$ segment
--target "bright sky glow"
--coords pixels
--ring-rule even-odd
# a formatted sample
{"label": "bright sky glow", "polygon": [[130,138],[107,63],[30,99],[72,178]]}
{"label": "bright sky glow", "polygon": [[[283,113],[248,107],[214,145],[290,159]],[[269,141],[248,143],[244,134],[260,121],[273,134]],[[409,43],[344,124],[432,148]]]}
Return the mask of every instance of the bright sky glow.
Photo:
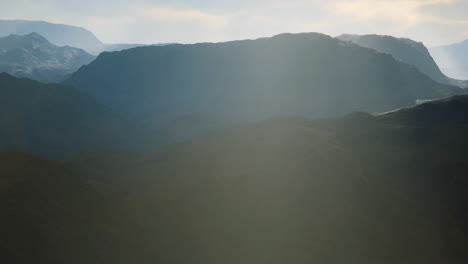
{"label": "bright sky glow", "polygon": [[82,26],[92,31],[102,41],[108,43],[149,43],[172,42],[189,43],[211,41],[223,41],[268,36],[285,32],[319,32],[335,36],[344,33],[366,34],[370,33],[394,35],[400,37],[407,37],[423,42],[429,46],[447,44],[468,39],[468,0],[312,0],[144,0],[0,0],[0,19],[44,20],[51,22]]}

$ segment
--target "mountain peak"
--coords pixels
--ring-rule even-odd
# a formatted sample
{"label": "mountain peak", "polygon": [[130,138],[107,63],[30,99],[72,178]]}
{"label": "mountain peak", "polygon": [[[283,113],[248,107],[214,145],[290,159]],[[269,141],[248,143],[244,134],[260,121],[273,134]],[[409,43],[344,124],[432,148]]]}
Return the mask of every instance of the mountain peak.
{"label": "mountain peak", "polygon": [[310,40],[317,41],[336,41],[334,38],[328,35],[320,33],[312,32],[308,32],[306,33],[284,33],[276,35],[270,38],[272,40],[296,40],[300,41],[301,40],[307,40],[312,41]]}
{"label": "mountain peak", "polygon": [[46,82],[56,82],[62,80],[64,75],[67,75],[79,68],[79,67],[92,61],[94,57],[80,49],[69,47],[59,47],[53,44],[37,32],[32,32],[25,35],[10,35],[6,37],[0,37],[0,49],[3,51],[0,54],[0,61],[2,64],[2,71],[7,72],[18,77],[27,77]]}
{"label": "mountain peak", "polygon": [[36,32],[33,32],[22,36],[20,36],[20,40],[24,41],[28,43],[32,43],[39,46],[44,46],[56,48],[57,46],[48,41],[45,37]]}
{"label": "mountain peak", "polygon": [[38,33],[36,32],[31,32],[31,33],[24,35],[23,36],[23,37],[28,38],[39,40],[41,40],[49,42],[47,39]]}
{"label": "mountain peak", "polygon": [[56,47],[55,45],[51,43],[44,37],[38,33],[34,32],[25,35],[11,34],[8,36],[4,37],[0,37],[0,44],[10,46],[8,47],[14,48],[12,47],[23,48],[27,48],[31,46],[32,43],[34,47],[41,46]]}
{"label": "mountain peak", "polygon": [[332,37],[328,35],[322,33],[314,32],[306,32],[304,33],[284,33],[278,34],[272,37],[273,38],[285,38],[289,37],[298,38],[302,37],[317,38],[332,39]]}

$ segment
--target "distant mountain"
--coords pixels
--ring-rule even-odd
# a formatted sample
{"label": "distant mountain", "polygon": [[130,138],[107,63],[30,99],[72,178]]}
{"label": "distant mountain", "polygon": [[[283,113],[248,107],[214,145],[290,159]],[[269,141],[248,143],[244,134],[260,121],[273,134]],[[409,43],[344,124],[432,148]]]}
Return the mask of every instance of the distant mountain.
{"label": "distant mountain", "polygon": [[76,90],[72,87],[56,84],[44,84],[27,79],[20,79],[4,73],[0,73],[0,124],[2,128],[0,132],[0,151],[18,151],[39,154],[44,156],[57,158],[75,152],[96,149],[138,149],[137,141],[142,140],[147,145],[151,145],[150,140],[145,140],[146,131],[143,126],[136,123],[127,121],[110,111],[91,96],[85,93]]}
{"label": "distant mountain", "polygon": [[8,20],[0,20],[0,37],[12,35],[26,35],[32,33],[37,33],[43,36],[56,46],[69,46],[83,49],[89,53],[96,56],[103,52],[108,51],[108,52],[125,50],[126,49],[142,46],[159,46],[172,44],[174,43],[146,44],[113,44],[103,43],[90,31],[84,28],[67,25],[50,23],[43,21]]}
{"label": "distant mountain", "polygon": [[443,74],[427,49],[423,43],[414,41],[406,38],[396,38],[391,36],[373,35],[356,35],[344,34],[337,37],[339,39],[345,41],[350,41],[361,46],[374,49],[384,53],[390,54],[397,59],[416,67],[423,73],[427,75],[436,81],[441,83],[459,86],[463,88],[468,88],[468,81],[461,81],[450,78]]}
{"label": "distant mountain", "polygon": [[61,263],[71,258],[73,263],[165,263],[274,263],[421,263],[432,264],[447,263],[462,264],[468,262],[468,194],[468,140],[468,96],[458,96],[384,114],[355,113],[341,118],[312,120],[300,117],[278,117],[209,134],[137,157],[116,157],[90,167],[91,162],[68,165],[15,154],[0,155],[0,184],[3,188],[1,203],[10,203],[6,210],[15,218],[1,217],[2,233],[14,238],[0,248],[13,257],[10,263]]}
{"label": "distant mountain", "polygon": [[83,50],[66,46],[64,47],[59,47],[52,44],[46,39],[37,33],[32,33],[22,36],[16,35],[12,35],[0,38],[0,72],[5,72],[20,77],[26,77],[44,82],[59,82],[82,66],[89,63],[94,60],[94,56],[87,53]]}
{"label": "distant mountain", "polygon": [[55,24],[43,21],[8,20],[0,20],[0,36],[7,36],[12,34],[19,35],[26,35],[35,32],[43,36],[56,46],[69,46],[79,48],[86,50],[90,50],[103,44],[91,32],[81,27],[69,26],[70,25]]}
{"label": "distant mountain", "polygon": [[321,34],[311,33],[307,34],[284,34],[269,38],[221,43],[203,43],[191,45],[173,45],[158,47],[140,47],[119,52],[103,53],[92,63],[81,68],[65,82],[92,94],[110,108],[127,117],[144,120],[157,125],[183,116],[196,114],[203,117],[215,117],[228,123],[257,120],[276,115],[300,115],[310,117],[323,117],[340,115],[354,111],[386,111],[401,107],[414,105],[417,99],[431,99],[445,97],[462,92],[460,88],[437,83],[413,67],[398,61],[389,55],[380,53]]}
{"label": "distant mountain", "polygon": [[463,41],[463,42],[450,45],[430,48],[430,52],[434,58],[441,67],[444,72],[448,75],[455,78],[464,79],[468,79],[468,40]]}

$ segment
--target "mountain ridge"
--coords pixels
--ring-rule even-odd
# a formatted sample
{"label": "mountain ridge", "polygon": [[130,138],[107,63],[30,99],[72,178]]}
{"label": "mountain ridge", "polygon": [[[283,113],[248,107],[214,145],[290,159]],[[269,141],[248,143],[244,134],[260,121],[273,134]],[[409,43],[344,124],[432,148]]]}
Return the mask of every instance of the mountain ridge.
{"label": "mountain ridge", "polygon": [[302,34],[282,34],[274,37],[221,43],[178,44],[159,47],[141,47],[118,52],[103,53],[92,63],[80,69],[64,82],[95,95],[105,105],[124,115],[155,122],[166,119],[173,119],[180,115],[198,113],[208,115],[228,116],[230,120],[256,120],[275,115],[302,115],[310,117],[324,117],[344,114],[351,111],[384,111],[414,104],[416,99],[434,99],[462,93],[458,87],[438,84],[412,67],[397,61],[391,56],[337,40],[324,34],[306,33]]}
{"label": "mountain ridge", "polygon": [[371,34],[369,35],[361,35],[343,34],[337,37],[338,39],[355,43],[364,47],[375,49],[381,52],[389,54],[405,63],[416,66],[420,71],[438,82],[451,85],[456,85],[462,88],[468,88],[468,81],[456,80],[447,76],[440,70],[438,65],[432,57],[427,47],[421,42],[417,42],[408,38],[397,38],[392,36]]}

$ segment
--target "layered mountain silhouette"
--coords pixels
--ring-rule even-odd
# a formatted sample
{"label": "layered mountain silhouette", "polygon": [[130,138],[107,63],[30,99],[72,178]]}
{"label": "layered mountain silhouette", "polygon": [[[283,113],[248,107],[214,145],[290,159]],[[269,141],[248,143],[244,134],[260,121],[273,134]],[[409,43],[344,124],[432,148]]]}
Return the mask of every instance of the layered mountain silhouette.
{"label": "layered mountain silhouette", "polygon": [[5,72],[20,77],[26,77],[44,82],[59,82],[82,66],[91,62],[95,57],[85,52],[84,50],[66,46],[62,47],[55,46],[46,39],[37,33],[31,33],[26,35],[12,35],[0,38],[0,72]]}
{"label": "layered mountain silhouette", "polygon": [[[444,76],[422,43],[392,37],[347,35],[336,38],[316,33],[284,34],[268,38],[220,43],[135,47],[121,44],[114,49],[132,48],[118,52],[102,52],[96,60],[82,49],[56,46],[66,34],[76,34],[78,46],[96,50],[107,46],[84,29],[42,22],[18,21],[0,21],[0,35],[11,30],[21,34],[32,28],[54,40],[50,42],[36,32],[0,38],[0,70],[11,73],[0,73],[0,237],[0,261],[7,263],[117,263],[181,263],[230,264],[247,263],[383,263],[463,264],[468,262],[468,177],[468,95],[463,95],[462,83]],[[54,81],[80,68],[61,84],[47,84],[10,75],[25,76],[47,82]]]}
{"label": "layered mountain silhouette", "polygon": [[[458,96],[384,114],[357,113],[340,118],[312,120],[300,117],[278,117],[209,134],[138,157],[116,159],[92,170],[88,165],[57,163],[19,154],[0,154],[0,180],[4,189],[2,202],[8,201],[14,218],[3,218],[2,233],[10,234],[24,226],[28,228],[3,248],[14,263],[62,263],[65,259],[73,263],[160,263],[376,263],[464,263],[468,262],[467,245],[468,198],[466,194],[468,166],[468,144],[465,139],[468,125],[468,96]],[[52,238],[44,243],[43,237]],[[76,169],[83,165],[87,170]]]}
{"label": "layered mountain silhouette", "polygon": [[431,54],[446,74],[455,78],[468,79],[468,40],[458,43],[445,46],[434,47],[430,49]]}
{"label": "layered mountain silhouette", "polygon": [[43,84],[32,80],[16,78],[5,73],[0,73],[0,123],[2,128],[0,132],[0,151],[18,151],[39,154],[44,156],[58,158],[79,151],[88,151],[92,149],[138,149],[137,141],[141,140],[150,145],[150,141],[144,136],[146,132],[143,125],[128,121],[113,113],[90,95],[76,90],[72,87],[58,84]]}
{"label": "layered mountain silhouette", "polygon": [[92,63],[81,68],[64,82],[92,94],[108,107],[127,117],[141,119],[158,124],[184,115],[215,116],[227,122],[240,122],[248,120],[257,120],[276,115],[299,115],[309,117],[323,117],[340,115],[355,111],[384,111],[414,105],[416,100],[440,98],[463,92],[458,87],[440,84],[434,81],[411,66],[396,60],[390,55],[384,54],[324,35],[315,33],[301,34],[284,34],[269,38],[221,43],[205,43],[190,45],[173,45],[158,47],[141,47],[119,52],[103,53]]}
{"label": "layered mountain silhouette", "polygon": [[60,24],[56,24],[43,21],[10,20],[0,20],[0,36],[8,36],[12,34],[19,35],[26,35],[35,32],[43,36],[56,46],[69,46],[89,50],[93,49],[97,46],[102,45],[102,42],[98,40],[94,34],[84,28]]}
{"label": "layered mountain silhouette", "polygon": [[[32,33],[37,33],[43,36],[56,46],[68,46],[82,49],[95,56],[102,52],[109,51],[119,51],[131,48],[149,45],[147,44],[119,44],[103,43],[90,31],[84,28],[67,25],[50,23],[43,21],[10,20],[9,20],[0,20],[0,37],[12,35],[26,35]],[[166,45],[171,43],[163,44],[152,44],[155,45]]]}
{"label": "layered mountain silhouette", "polygon": [[423,73],[427,75],[436,81],[441,83],[459,86],[463,88],[468,88],[468,81],[455,80],[446,76],[440,69],[423,43],[414,41],[406,38],[396,38],[391,36],[375,35],[356,35],[344,34],[337,37],[339,39],[345,41],[350,41],[361,46],[374,49],[384,53],[390,54],[395,58],[401,61],[416,67]]}

